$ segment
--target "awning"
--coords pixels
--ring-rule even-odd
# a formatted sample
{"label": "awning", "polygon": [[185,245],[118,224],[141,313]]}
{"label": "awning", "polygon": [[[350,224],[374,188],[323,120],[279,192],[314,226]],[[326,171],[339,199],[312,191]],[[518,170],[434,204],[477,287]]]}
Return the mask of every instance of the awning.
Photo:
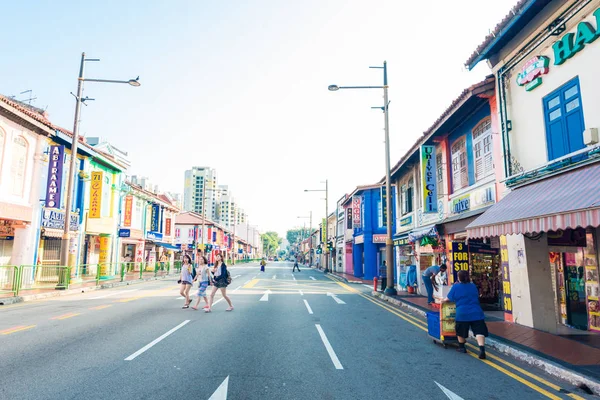
{"label": "awning", "polygon": [[484,208],[465,212],[448,218],[444,220],[444,232],[447,234],[452,234],[461,232],[465,232],[468,225],[473,222],[484,212],[492,206],[489,206]]}
{"label": "awning", "polygon": [[581,227],[600,226],[600,162],[595,164],[524,186],[517,188],[511,192],[503,199],[484,213],[467,227],[467,234],[469,238],[493,237],[503,235],[526,233],[535,233]]}
{"label": "awning", "polygon": [[413,230],[413,231],[409,233],[408,238],[411,243],[415,242],[426,236],[433,237],[438,236],[438,231],[435,223],[432,225],[428,226]]}
{"label": "awning", "polygon": [[159,242],[155,242],[156,245],[162,247],[166,248],[167,249],[176,250],[180,250],[180,246],[176,245],[174,245],[167,243]]}

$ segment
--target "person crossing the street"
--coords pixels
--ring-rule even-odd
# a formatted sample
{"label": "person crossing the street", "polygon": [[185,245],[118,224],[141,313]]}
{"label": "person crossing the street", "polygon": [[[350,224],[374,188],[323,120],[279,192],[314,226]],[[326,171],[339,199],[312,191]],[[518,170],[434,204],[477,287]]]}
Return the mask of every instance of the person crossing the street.
{"label": "person crossing the street", "polygon": [[190,307],[196,311],[199,305],[202,297],[206,305],[202,308],[207,309],[209,306],[208,299],[206,293],[206,291],[209,285],[210,273],[208,266],[208,262],[205,256],[199,255],[198,260],[198,266],[196,269],[196,276],[194,281],[199,280],[199,285],[197,295],[197,300],[195,306]]}
{"label": "person crossing the street", "polygon": [[298,270],[298,272],[300,272],[298,258],[296,258],[294,262],[293,271],[291,272],[295,272],[296,267]]}
{"label": "person crossing the street", "polygon": [[210,296],[209,306],[204,311],[208,313],[211,312],[214,299],[214,297],[218,289],[220,290],[223,297],[227,302],[229,306],[225,311],[233,311],[234,309],[231,299],[227,295],[227,286],[229,285],[228,276],[227,266],[223,261],[222,256],[219,252],[215,255],[216,260],[215,264],[211,270],[213,277],[212,283],[213,285],[212,290]]}
{"label": "person crossing the street", "polygon": [[192,272],[193,265],[191,259],[189,255],[183,255],[183,263],[181,269],[180,279],[179,282],[181,286],[180,291],[180,295],[185,298],[185,302],[182,308],[185,309],[189,308],[189,305],[191,302],[189,295],[190,290],[192,286],[193,279]]}

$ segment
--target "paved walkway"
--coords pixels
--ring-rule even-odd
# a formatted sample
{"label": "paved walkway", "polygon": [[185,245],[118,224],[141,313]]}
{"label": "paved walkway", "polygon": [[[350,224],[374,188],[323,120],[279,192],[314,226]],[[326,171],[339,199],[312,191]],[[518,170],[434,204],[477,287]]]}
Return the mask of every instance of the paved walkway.
{"label": "paved walkway", "polygon": [[[517,324],[499,320],[486,312],[486,320],[491,337],[517,348],[558,363],[568,368],[583,373],[596,379],[600,379],[600,348],[596,347],[598,342],[589,338],[580,341],[580,335],[559,336]],[[401,301],[415,306],[424,311],[435,311],[435,309],[428,305],[425,297],[418,295],[401,294],[393,297]]]}

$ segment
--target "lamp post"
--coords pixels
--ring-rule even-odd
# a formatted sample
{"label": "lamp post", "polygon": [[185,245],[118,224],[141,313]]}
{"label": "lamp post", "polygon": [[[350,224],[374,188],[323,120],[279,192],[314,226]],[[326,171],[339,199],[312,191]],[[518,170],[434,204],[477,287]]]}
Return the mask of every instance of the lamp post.
{"label": "lamp post", "polygon": [[136,87],[140,87],[139,77],[135,79],[131,79],[126,81],[118,80],[109,80],[84,78],[84,67],[86,61],[101,61],[98,59],[86,59],[84,51],[81,56],[80,68],[78,80],[78,86],[77,90],[73,132],[73,136],[71,148],[71,157],[67,183],[67,189],[66,204],[63,235],[61,246],[61,254],[60,261],[63,266],[68,265],[68,258],[70,238],[70,221],[72,212],[73,190],[75,176],[77,172],[76,168],[77,160],[77,153],[79,137],[79,120],[81,105],[87,99],[82,99],[83,81],[105,83],[124,83]]}
{"label": "lamp post", "polygon": [[[386,241],[386,253],[387,277],[393,277],[393,268],[394,264],[392,232],[392,221],[391,182],[390,157],[389,122],[389,109],[387,71],[387,62],[383,61],[383,66],[371,67],[368,68],[383,69],[383,86],[345,86],[329,85],[328,90],[333,91],[337,91],[341,89],[383,89],[384,99],[384,103],[383,107],[373,107],[382,109],[384,114],[385,144],[386,180],[385,186],[386,188],[386,226],[387,230]],[[387,295],[396,295],[397,293],[394,287],[394,279],[388,279],[386,288],[384,293]]]}
{"label": "lamp post", "polygon": [[[304,192],[325,192],[325,212],[326,210],[325,219],[325,226],[324,228],[326,233],[325,236],[326,239],[324,252],[325,256],[325,260],[324,271],[325,273],[329,273],[329,267],[328,269],[329,262],[328,257],[329,259],[329,253],[327,245],[328,235],[328,180],[325,180],[325,189],[321,189],[311,190],[305,189]],[[312,211],[311,214],[312,217]]]}

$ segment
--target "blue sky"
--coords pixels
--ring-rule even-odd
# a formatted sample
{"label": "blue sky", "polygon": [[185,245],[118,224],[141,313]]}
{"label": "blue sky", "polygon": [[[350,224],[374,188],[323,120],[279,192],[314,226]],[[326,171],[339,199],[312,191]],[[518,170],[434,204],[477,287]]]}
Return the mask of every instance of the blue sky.
{"label": "blue sky", "polygon": [[133,164],[131,173],[148,176],[164,190],[183,192],[183,171],[193,165],[216,167],[221,184],[226,184],[250,216],[250,223],[259,225],[262,230],[284,230],[304,223],[296,218],[313,210],[314,222],[324,216],[324,203],[319,194],[304,194],[303,189],[317,188],[326,177],[330,182],[330,211],[338,198],[360,184],[373,183],[384,175],[383,115],[369,107],[382,105],[381,91],[366,90],[327,92],[327,85],[381,85],[381,71],[367,68],[388,61],[390,90],[390,140],[394,164],[462,90],[490,73],[484,63],[469,73],[461,64],[514,4],[515,0],[480,1],[474,0],[407,2],[390,0],[218,1],[108,1],[96,2],[39,0],[26,2],[7,2],[3,7],[5,39],[1,46],[4,61],[0,65],[0,93],[11,96],[32,88],[36,106],[47,109],[53,122],[72,130],[76,85],[81,51],[102,62],[85,64],[87,78],[128,79],[139,75],[142,87],[86,83],[84,95],[97,99],[82,110],[81,134],[103,137],[129,153]]}

